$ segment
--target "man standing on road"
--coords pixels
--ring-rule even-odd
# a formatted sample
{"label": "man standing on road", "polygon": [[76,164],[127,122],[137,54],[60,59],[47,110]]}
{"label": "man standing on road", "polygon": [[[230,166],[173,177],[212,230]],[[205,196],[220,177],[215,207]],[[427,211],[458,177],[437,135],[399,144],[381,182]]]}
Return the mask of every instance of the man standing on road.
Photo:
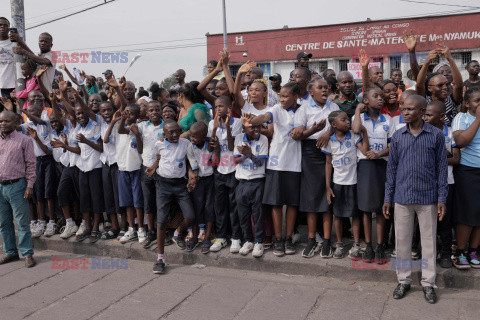
{"label": "man standing on road", "polygon": [[8,37],[10,25],[9,21],[5,17],[0,17],[0,81],[1,97],[10,97],[10,93],[14,90],[15,86],[15,74],[14,63],[13,44]]}
{"label": "man standing on road", "polygon": [[6,255],[0,258],[0,264],[11,262],[19,259],[15,238],[15,231],[13,221],[15,217],[18,231],[18,246],[21,254],[25,259],[25,266],[28,268],[35,266],[35,261],[33,257],[33,246],[30,228],[28,199],[33,196],[33,187],[36,177],[36,158],[34,154],[32,140],[28,137],[16,131],[17,123],[17,115],[10,111],[4,111],[0,113],[0,226],[0,231],[3,241],[3,247]]}
{"label": "man standing on road", "polygon": [[410,289],[412,279],[411,274],[411,256],[412,238],[415,213],[418,218],[421,236],[422,257],[427,263],[422,265],[422,283],[425,299],[430,303],[435,303],[437,299],[434,289],[436,273],[436,244],[437,216],[441,221],[445,213],[448,191],[447,174],[447,155],[444,136],[441,130],[425,122],[422,118],[427,105],[426,100],[417,94],[406,98],[402,112],[406,126],[396,131],[391,140],[387,171],[387,178],[383,211],[385,218],[389,219],[391,204],[395,203],[394,218],[397,256],[396,261],[397,278],[399,283],[393,293],[394,300],[403,298]]}

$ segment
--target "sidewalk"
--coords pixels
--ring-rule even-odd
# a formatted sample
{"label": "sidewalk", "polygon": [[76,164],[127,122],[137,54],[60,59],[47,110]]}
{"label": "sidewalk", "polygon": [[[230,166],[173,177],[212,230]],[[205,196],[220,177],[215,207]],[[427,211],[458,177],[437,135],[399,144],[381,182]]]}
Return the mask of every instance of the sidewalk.
{"label": "sidewalk", "polygon": [[[348,257],[341,259],[322,259],[318,254],[310,259],[302,258],[301,253],[304,246],[297,244],[297,254],[289,256],[278,257],[274,256],[271,250],[266,250],[264,256],[258,259],[253,258],[251,254],[246,256],[229,253],[228,247],[216,253],[201,254],[198,248],[192,253],[180,250],[174,245],[165,247],[165,254],[168,263],[190,265],[196,264],[214,267],[255,271],[269,272],[282,274],[336,278],[351,281],[378,281],[396,283],[396,273],[390,262],[386,265],[381,266],[359,262],[352,262]],[[152,262],[152,267],[157,255],[155,245],[146,250],[136,242],[127,243],[123,245],[116,241],[99,241],[95,244],[76,242],[73,237],[67,240],[61,239],[58,234],[50,238],[42,237],[34,240],[34,247],[36,251],[43,250],[50,250],[76,254],[83,254],[93,256],[107,256],[115,258],[121,258],[148,261]],[[437,265],[437,286],[445,288],[459,288],[480,289],[480,270],[470,269],[466,271],[461,271],[454,268],[444,269]],[[414,284],[418,284],[421,277],[421,272],[413,272]]]}

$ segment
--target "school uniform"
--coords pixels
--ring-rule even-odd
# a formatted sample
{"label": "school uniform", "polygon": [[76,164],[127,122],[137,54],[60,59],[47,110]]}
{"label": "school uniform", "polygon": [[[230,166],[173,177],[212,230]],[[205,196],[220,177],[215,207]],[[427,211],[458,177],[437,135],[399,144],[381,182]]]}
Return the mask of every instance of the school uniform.
{"label": "school uniform", "polygon": [[311,97],[308,91],[307,94],[303,97],[299,97],[297,100],[297,104],[302,105],[302,104],[310,101],[311,99]]}
{"label": "school uniform", "polygon": [[117,154],[121,156],[117,157],[118,170],[119,203],[120,207],[127,207],[142,208],[144,207],[143,194],[141,184],[141,169],[142,159],[140,154],[137,149],[137,141],[133,132],[129,131],[128,134],[118,134]]}
{"label": "school uniform", "polygon": [[[236,191],[237,210],[243,235],[244,240],[250,242],[263,243],[265,236],[265,215],[262,206],[263,193],[264,189],[265,163],[268,158],[268,139],[263,135],[259,135],[259,137],[251,141],[248,140],[245,132],[235,138],[235,142],[234,157],[241,157],[242,161],[237,166],[235,176],[239,182]],[[263,160],[261,165],[255,164],[250,158],[246,157],[240,153],[238,147],[247,144],[251,147],[252,153],[256,158]],[[254,236],[252,232],[252,216],[254,224]]]}
{"label": "school uniform", "polygon": [[[226,238],[228,230],[228,226],[229,220],[232,230],[232,239],[241,239],[241,233],[240,222],[236,210],[236,205],[235,192],[238,182],[235,177],[236,167],[234,163],[233,151],[228,150],[227,130],[225,126],[219,126],[216,132],[220,147],[220,158],[217,168],[214,172],[214,183],[215,187],[214,202],[216,233],[217,238]],[[240,119],[231,117],[230,124],[232,138],[235,140],[236,136],[240,135],[242,131],[242,123]],[[210,120],[209,125],[208,136],[211,137],[214,125],[214,120]]]}
{"label": "school uniform", "polygon": [[[437,227],[437,232],[442,242],[442,251],[450,251],[453,239],[452,228],[454,225],[454,206],[455,182],[452,165],[448,165],[448,176],[447,180],[448,184],[448,192],[446,204],[446,211],[444,216],[442,220],[438,222]],[[448,152],[452,153],[452,148],[455,148],[456,146],[453,136],[452,128],[444,124],[442,129],[445,139],[445,147]]]}
{"label": "school uniform", "polygon": [[97,115],[97,121],[100,125],[101,135],[103,142],[103,151],[100,156],[100,159],[102,163],[102,176],[105,211],[107,215],[117,213],[121,213],[119,202],[118,181],[118,170],[116,148],[116,144],[118,140],[118,122],[113,126],[109,139],[109,143],[105,143],[105,135],[109,125],[101,116]]}
{"label": "school uniform", "polygon": [[269,205],[274,205],[278,206],[282,205],[299,206],[300,197],[301,161],[301,142],[296,140],[292,139],[291,132],[294,128],[296,108],[284,109],[279,103],[272,108],[268,112],[271,116],[271,121],[274,125],[274,132],[270,146],[268,162],[266,168],[265,189],[263,197],[263,203]]}
{"label": "school uniform", "polygon": [[[61,148],[54,148],[53,153],[55,160],[61,165],[61,172],[59,180],[57,192],[58,202],[60,207],[67,206],[79,199],[79,170],[76,165],[79,157],[79,155]],[[66,120],[63,132],[67,137],[67,142],[69,146],[75,147],[79,146],[76,139],[77,132],[70,120]],[[62,139],[60,135],[54,130],[51,136],[57,139]],[[58,160],[57,159],[58,153],[61,153]]]}
{"label": "school uniform", "polygon": [[[325,162],[326,158],[324,153],[316,147],[316,140],[325,132],[330,129],[330,124],[326,120],[326,125],[324,129],[314,134],[302,141],[301,177],[300,188],[300,201],[299,210],[305,212],[325,212],[329,210],[329,206],[326,196],[325,171]],[[327,119],[331,112],[339,110],[339,106],[328,100],[323,107],[318,106],[313,99],[309,99],[308,101],[304,102],[295,114],[294,127],[302,126],[306,129],[311,128],[315,122],[317,123],[324,119]]]}
{"label": "school uniform", "polygon": [[[81,152],[77,162],[77,166],[79,169],[79,183],[80,205],[80,212],[103,213],[105,207],[104,202],[102,176],[102,163],[100,159],[101,153],[84,143],[78,142]],[[78,124],[76,129],[78,134],[83,134],[85,138],[93,142],[99,141],[97,140],[101,138],[101,129],[100,124],[90,118],[85,126]]]}
{"label": "school uniform", "polygon": [[195,214],[191,198],[187,188],[187,181],[185,177],[187,172],[186,167],[186,156],[192,169],[197,171],[198,165],[194,155],[192,144],[187,139],[181,138],[177,143],[170,143],[166,138],[164,141],[158,140],[155,144],[156,151],[161,156],[157,173],[159,177],[156,182],[157,223],[167,224],[170,211],[173,201],[177,200],[183,215],[184,219],[195,220]]}
{"label": "school uniform", "polygon": [[396,131],[406,126],[406,123],[405,123],[403,114],[398,115],[400,116],[394,116],[392,119],[394,124],[395,130]]}
{"label": "school uniform", "polygon": [[[461,157],[460,164],[456,166],[454,171],[455,187],[455,194],[454,198],[455,206],[455,223],[475,227],[480,226],[480,207],[477,200],[480,190],[480,130],[478,130],[473,139],[468,145],[461,149]],[[475,121],[476,117],[468,113],[459,113],[454,119],[452,127],[452,131],[465,130]]]}
{"label": "school uniform", "polygon": [[322,151],[327,154],[332,156],[333,178],[333,184],[332,189],[335,196],[333,199],[333,214],[338,217],[352,217],[358,214],[357,197],[357,150],[357,145],[363,139],[358,135],[354,134],[351,129],[345,136],[343,141],[338,140],[335,134],[332,134],[328,143]]}
{"label": "school uniform", "polygon": [[199,168],[199,179],[194,190],[191,193],[192,200],[195,213],[195,217],[197,225],[204,225],[208,222],[215,222],[214,205],[214,186],[213,153],[208,151],[208,140],[206,140],[203,147],[199,148],[195,145],[193,145],[193,152]]}
{"label": "school uniform", "polygon": [[[46,199],[51,199],[55,198],[57,188],[55,162],[52,154],[48,155],[43,151],[35,140],[31,138],[33,142],[35,157],[36,155],[36,172],[37,178],[34,187],[36,201],[42,201]],[[39,124],[39,125],[34,124],[34,122],[27,118],[27,122],[21,125],[22,131],[24,134],[28,135],[27,128],[35,129],[40,140],[49,150],[53,150],[50,143],[52,130],[49,119],[41,119],[47,124],[43,125]]]}
{"label": "school uniform", "polygon": [[[388,156],[380,159],[368,160],[364,154],[357,150],[358,163],[357,172],[357,185],[358,209],[363,212],[381,212],[384,201],[387,162]],[[395,130],[395,126],[391,117],[380,113],[377,121],[375,121],[364,112],[360,115],[362,125],[366,128],[370,146],[368,149],[377,153],[386,149],[391,138]],[[355,119],[355,115],[352,119],[352,123]]]}
{"label": "school uniform", "polygon": [[144,211],[148,214],[152,214],[157,213],[155,184],[158,176],[155,172],[152,177],[148,177],[145,171],[148,167],[150,167],[155,163],[157,156],[155,144],[158,139],[163,136],[163,120],[157,127],[149,120],[138,124],[139,131],[142,136],[143,146],[141,174],[141,183],[144,201]]}
{"label": "school uniform", "polygon": [[242,115],[248,113],[252,114],[256,116],[263,114],[264,114],[270,110],[272,109],[270,108],[272,107],[268,106],[265,108],[260,110],[256,108],[255,108],[253,104],[247,101],[245,101],[245,103],[242,109]]}

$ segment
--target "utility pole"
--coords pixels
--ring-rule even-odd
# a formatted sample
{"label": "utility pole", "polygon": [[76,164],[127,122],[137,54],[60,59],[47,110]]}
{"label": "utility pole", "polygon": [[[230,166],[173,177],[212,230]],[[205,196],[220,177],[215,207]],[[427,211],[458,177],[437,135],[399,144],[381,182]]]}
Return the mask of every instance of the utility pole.
{"label": "utility pole", "polygon": [[223,10],[223,35],[224,49],[226,49],[228,48],[227,41],[227,32],[226,15],[226,9],[225,0],[222,0]]}
{"label": "utility pole", "polygon": [[[17,28],[17,32],[18,32],[23,41],[26,41],[25,32],[25,27],[24,4],[24,0],[11,0],[11,18],[12,16],[11,28]],[[21,69],[20,64],[25,60],[23,55],[14,54],[15,74],[15,87],[16,93],[25,89],[25,82],[21,75]],[[16,110],[19,112],[21,110]]]}

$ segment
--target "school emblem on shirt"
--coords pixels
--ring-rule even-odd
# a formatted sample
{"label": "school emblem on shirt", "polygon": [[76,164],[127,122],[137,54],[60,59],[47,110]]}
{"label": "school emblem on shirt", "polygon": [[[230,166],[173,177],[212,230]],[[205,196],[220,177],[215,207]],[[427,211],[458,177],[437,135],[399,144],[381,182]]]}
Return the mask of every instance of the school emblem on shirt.
{"label": "school emblem on shirt", "polygon": [[181,163],[180,161],[178,165],[180,169],[181,168],[183,167],[183,161]]}
{"label": "school emblem on shirt", "polygon": [[260,145],[257,145],[256,148],[256,149],[257,154],[260,150]]}
{"label": "school emblem on shirt", "polygon": [[351,147],[351,142],[350,141],[346,141],[345,145],[348,149],[349,148]]}
{"label": "school emblem on shirt", "polygon": [[389,125],[383,125],[383,127],[384,131],[388,132],[389,130]]}
{"label": "school emblem on shirt", "polygon": [[445,136],[445,142],[446,144],[450,143],[451,139],[449,137]]}
{"label": "school emblem on shirt", "polygon": [[131,140],[130,147],[134,149],[137,149],[137,142],[135,138],[132,138]]}

